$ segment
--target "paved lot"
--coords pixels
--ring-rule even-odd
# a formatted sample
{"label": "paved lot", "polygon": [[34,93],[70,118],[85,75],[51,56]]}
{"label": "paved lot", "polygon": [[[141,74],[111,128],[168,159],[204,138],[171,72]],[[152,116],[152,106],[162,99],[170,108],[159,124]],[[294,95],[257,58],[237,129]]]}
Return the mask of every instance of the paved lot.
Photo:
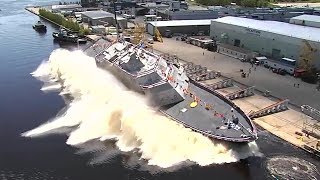
{"label": "paved lot", "polygon": [[[315,108],[320,109],[320,92],[316,90],[316,85],[309,84],[302,81],[291,76],[283,76],[276,74],[261,66],[258,66],[255,72],[251,65],[252,64],[240,62],[239,60],[217,53],[208,51],[181,41],[177,41],[173,38],[169,39],[164,38],[164,43],[154,43],[153,48],[164,53],[175,54],[181,59],[208,67],[210,69],[217,71],[221,71],[222,75],[235,79],[237,81],[246,85],[253,86],[262,91],[269,90],[273,96],[283,99],[289,99],[291,103],[299,106],[305,104],[307,104]],[[244,69],[247,73],[251,67],[251,73],[248,78],[241,78],[240,69]],[[294,84],[300,84],[299,88],[294,87]]]}

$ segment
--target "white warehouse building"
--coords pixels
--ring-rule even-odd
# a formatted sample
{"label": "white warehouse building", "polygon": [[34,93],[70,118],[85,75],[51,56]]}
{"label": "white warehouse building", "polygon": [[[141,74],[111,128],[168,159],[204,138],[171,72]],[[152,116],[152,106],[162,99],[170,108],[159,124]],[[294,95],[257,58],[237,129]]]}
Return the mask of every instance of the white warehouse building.
{"label": "white warehouse building", "polygon": [[320,28],[320,16],[314,15],[301,15],[299,16],[298,16],[291,18],[289,22],[292,24],[294,24],[306,26],[315,27]]}
{"label": "white warehouse building", "polygon": [[211,21],[210,33],[210,37],[222,43],[246,49],[258,53],[271,59],[281,61],[281,59],[286,58],[292,59],[296,61],[296,66],[305,61],[306,60],[312,63],[316,68],[320,69],[320,28],[310,27],[275,21],[265,21],[229,16],[227,17],[220,18]]}

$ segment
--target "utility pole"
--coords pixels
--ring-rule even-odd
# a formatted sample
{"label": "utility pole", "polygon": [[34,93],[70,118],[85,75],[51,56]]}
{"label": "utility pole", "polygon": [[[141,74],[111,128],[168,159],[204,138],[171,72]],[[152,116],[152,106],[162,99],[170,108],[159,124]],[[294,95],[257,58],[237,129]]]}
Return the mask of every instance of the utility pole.
{"label": "utility pole", "polygon": [[317,81],[318,87],[317,85],[317,90],[320,91],[320,73],[316,73],[317,77]]}
{"label": "utility pole", "polygon": [[119,41],[120,34],[119,33],[119,28],[117,20],[116,9],[116,5],[115,4],[116,0],[113,0],[113,4],[114,14],[115,21],[117,33],[117,41]]}

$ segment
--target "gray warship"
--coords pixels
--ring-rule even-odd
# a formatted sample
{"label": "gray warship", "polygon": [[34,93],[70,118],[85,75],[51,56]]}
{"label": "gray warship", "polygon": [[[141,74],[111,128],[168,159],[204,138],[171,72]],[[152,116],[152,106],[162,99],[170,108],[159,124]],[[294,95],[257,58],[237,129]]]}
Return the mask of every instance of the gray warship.
{"label": "gray warship", "polygon": [[88,55],[95,58],[97,66],[112,73],[129,88],[137,92],[145,94],[150,100],[150,104],[156,108],[166,116],[192,130],[210,138],[225,141],[233,142],[239,144],[247,143],[257,139],[257,134],[256,129],[251,120],[240,108],[224,96],[213,90],[188,77],[182,65],[178,63],[173,63],[168,61],[163,57],[147,50],[140,45],[136,45],[125,41],[117,41],[111,42],[101,37],[92,45],[83,51]]}

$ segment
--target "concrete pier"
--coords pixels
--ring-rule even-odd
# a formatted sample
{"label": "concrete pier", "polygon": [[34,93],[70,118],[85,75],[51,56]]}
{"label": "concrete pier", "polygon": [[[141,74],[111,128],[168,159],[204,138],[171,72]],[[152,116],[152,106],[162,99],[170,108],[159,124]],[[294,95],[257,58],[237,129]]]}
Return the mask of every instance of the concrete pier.
{"label": "concrete pier", "polygon": [[26,7],[25,9],[30,12],[46,20],[46,21],[50,21],[49,22],[58,26],[61,28],[65,29],[69,31],[71,31],[71,30],[63,26],[62,26],[59,24],[43,16],[41,16],[39,12],[40,8],[41,7]]}

